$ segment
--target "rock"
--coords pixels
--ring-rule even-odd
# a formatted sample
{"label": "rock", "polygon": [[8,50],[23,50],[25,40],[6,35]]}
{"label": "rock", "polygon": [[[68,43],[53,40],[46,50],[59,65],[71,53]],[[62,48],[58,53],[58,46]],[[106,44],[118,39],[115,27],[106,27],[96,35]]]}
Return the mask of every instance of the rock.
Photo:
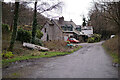
{"label": "rock", "polygon": [[115,67],[120,67],[120,64],[116,63],[113,63],[112,66]]}
{"label": "rock", "polygon": [[24,47],[31,48],[32,49],[42,51],[48,51],[49,49],[41,46],[29,43],[25,43],[24,41],[23,46]]}
{"label": "rock", "polygon": [[17,60],[15,63],[16,64],[18,64]]}
{"label": "rock", "polygon": [[23,65],[21,65],[20,68],[23,68]]}

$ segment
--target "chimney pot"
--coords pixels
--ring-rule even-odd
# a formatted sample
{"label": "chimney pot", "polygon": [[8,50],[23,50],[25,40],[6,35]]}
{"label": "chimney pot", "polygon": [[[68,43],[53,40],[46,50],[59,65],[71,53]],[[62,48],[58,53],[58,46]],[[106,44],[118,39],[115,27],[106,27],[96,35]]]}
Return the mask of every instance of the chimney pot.
{"label": "chimney pot", "polygon": [[64,21],[64,17],[63,16],[59,18],[59,22],[60,22]]}

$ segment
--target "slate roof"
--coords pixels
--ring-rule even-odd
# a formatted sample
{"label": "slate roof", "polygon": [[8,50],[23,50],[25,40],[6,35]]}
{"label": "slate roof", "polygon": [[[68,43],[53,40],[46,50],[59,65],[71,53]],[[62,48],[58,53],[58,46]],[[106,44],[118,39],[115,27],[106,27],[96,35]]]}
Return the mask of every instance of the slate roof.
{"label": "slate roof", "polygon": [[60,22],[59,20],[53,19],[55,20],[51,19],[53,20],[47,21],[48,24],[56,24],[59,28],[60,29],[64,32],[67,32],[63,30],[62,30],[61,26],[67,26],[65,25],[70,26],[72,25],[73,27],[73,31],[66,31],[69,32],[73,32],[77,34],[79,34],[81,33],[74,29],[78,26],[72,21],[64,21]]}
{"label": "slate roof", "polygon": [[59,22],[59,20],[53,20],[60,26],[62,26],[69,25],[67,26],[71,25],[75,28],[76,28],[76,24],[72,21],[65,21]]}
{"label": "slate roof", "polygon": [[[64,21],[60,22],[59,20],[52,20],[57,24],[59,24],[57,25],[61,27],[62,26],[67,26],[65,25],[70,26],[72,25],[73,27],[73,31],[67,31],[68,32],[73,32],[77,34],[81,34],[76,30],[75,29],[77,25],[72,21]],[[66,31],[62,31],[65,32],[66,32]]]}

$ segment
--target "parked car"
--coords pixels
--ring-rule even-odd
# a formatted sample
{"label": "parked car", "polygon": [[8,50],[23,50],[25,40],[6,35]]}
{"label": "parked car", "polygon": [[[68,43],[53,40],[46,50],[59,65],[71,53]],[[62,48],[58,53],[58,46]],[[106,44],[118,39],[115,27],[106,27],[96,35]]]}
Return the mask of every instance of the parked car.
{"label": "parked car", "polygon": [[74,38],[68,38],[67,41],[70,41],[72,43],[79,43],[79,41]]}

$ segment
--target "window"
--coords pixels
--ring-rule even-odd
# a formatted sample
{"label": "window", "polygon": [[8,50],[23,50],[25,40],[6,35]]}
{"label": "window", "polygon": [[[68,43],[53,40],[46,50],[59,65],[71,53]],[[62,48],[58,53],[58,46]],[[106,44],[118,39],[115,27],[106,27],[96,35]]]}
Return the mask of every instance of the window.
{"label": "window", "polygon": [[76,28],[77,31],[81,31],[81,28]]}
{"label": "window", "polygon": [[65,31],[73,31],[73,27],[71,26],[61,26],[61,28]]}
{"label": "window", "polygon": [[45,34],[46,32],[46,27],[45,29]]}
{"label": "window", "polygon": [[68,29],[64,26],[62,26],[62,29],[65,31]]}
{"label": "window", "polygon": [[74,28],[70,27],[70,31],[73,31],[73,29]]}
{"label": "window", "polygon": [[69,26],[67,28],[68,31],[73,31],[73,27]]}
{"label": "window", "polygon": [[61,27],[64,31],[64,26],[62,26]]}

